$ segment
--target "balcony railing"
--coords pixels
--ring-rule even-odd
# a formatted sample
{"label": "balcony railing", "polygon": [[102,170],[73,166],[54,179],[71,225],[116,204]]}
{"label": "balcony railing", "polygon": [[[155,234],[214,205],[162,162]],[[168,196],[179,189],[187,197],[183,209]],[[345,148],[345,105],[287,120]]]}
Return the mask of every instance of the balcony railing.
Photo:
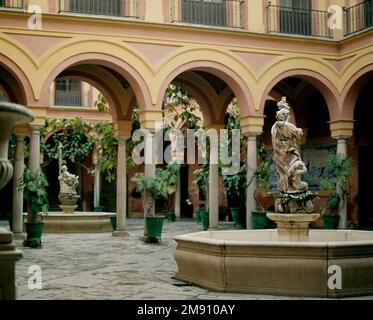
{"label": "balcony railing", "polygon": [[6,8],[7,9],[23,9],[24,7],[24,0],[0,0],[0,9]]}
{"label": "balcony railing", "polygon": [[272,32],[290,34],[306,36],[323,37],[329,38],[333,37],[333,32],[328,26],[328,21],[331,16],[328,12],[319,10],[305,9],[294,7],[286,7],[269,4],[267,8],[267,31]]}
{"label": "balcony railing", "polygon": [[55,106],[63,106],[78,107],[82,107],[82,92],[73,90],[69,91],[55,89]]}
{"label": "balcony railing", "polygon": [[59,12],[71,13],[93,15],[97,15],[117,17],[124,17],[139,18],[139,1],[143,0],[59,0]]}
{"label": "balcony railing", "polygon": [[368,0],[351,7],[344,9],[344,32],[346,36],[365,29],[369,28],[373,26],[373,0]]}
{"label": "balcony railing", "polygon": [[234,28],[244,28],[244,1],[238,0],[171,0],[171,22],[179,22],[193,24],[212,26]]}

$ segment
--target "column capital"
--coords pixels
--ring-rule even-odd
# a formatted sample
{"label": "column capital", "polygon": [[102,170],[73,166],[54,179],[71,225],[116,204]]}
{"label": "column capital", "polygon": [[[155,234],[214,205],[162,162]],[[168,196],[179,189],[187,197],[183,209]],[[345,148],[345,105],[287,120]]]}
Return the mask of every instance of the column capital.
{"label": "column capital", "polygon": [[14,127],[13,128],[13,132],[17,138],[24,139],[29,133],[29,129],[27,125],[18,125]]}
{"label": "column capital", "polygon": [[220,130],[225,129],[225,125],[223,124],[209,124],[205,126],[206,131],[207,130],[212,129],[214,129],[219,132]]}
{"label": "column capital", "polygon": [[118,144],[126,144],[127,140],[131,139],[130,138],[129,136],[119,136],[115,138],[118,140]]}
{"label": "column capital", "polygon": [[241,116],[240,120],[241,126],[241,133],[246,136],[256,136],[262,134],[263,130],[264,120],[265,116],[254,116],[251,115],[247,116]]}
{"label": "column capital", "polygon": [[132,128],[132,121],[130,120],[119,120],[114,122],[113,121],[114,127],[114,134],[119,140],[119,137],[129,137],[131,136]]}
{"label": "column capital", "polygon": [[349,138],[353,136],[354,122],[354,120],[334,120],[336,121],[331,121],[329,122],[331,134],[332,138],[337,139],[345,139]]}
{"label": "column capital", "polygon": [[44,126],[48,111],[48,107],[42,106],[28,106],[29,109],[33,112],[35,116],[35,120],[29,124],[31,125],[29,126],[34,125],[43,127]]}
{"label": "column capital", "polygon": [[33,124],[29,124],[29,132],[31,132],[33,134],[39,134],[40,136],[40,130],[45,126],[43,125],[38,125],[31,123]]}
{"label": "column capital", "polygon": [[163,123],[163,111],[161,110],[151,109],[153,110],[145,110],[139,111],[139,119],[141,127],[142,128],[152,130],[162,127]]}

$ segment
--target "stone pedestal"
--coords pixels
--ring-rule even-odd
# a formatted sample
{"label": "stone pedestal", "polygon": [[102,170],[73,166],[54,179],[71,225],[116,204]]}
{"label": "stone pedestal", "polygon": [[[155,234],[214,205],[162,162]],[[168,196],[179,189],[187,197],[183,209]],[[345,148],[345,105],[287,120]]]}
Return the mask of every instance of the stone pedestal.
{"label": "stone pedestal", "polygon": [[307,242],[309,239],[309,225],[320,217],[320,214],[287,214],[271,213],[267,213],[268,218],[276,223],[277,227],[278,241],[286,241],[299,242],[303,241]]}
{"label": "stone pedestal", "polygon": [[16,248],[12,240],[12,234],[4,229],[0,228],[0,286],[0,300],[16,300],[15,271],[15,267],[16,261],[22,258],[22,252]]}
{"label": "stone pedestal", "polygon": [[61,205],[63,204],[59,205],[59,206],[62,210],[64,214],[74,214],[75,210],[78,206],[76,205]]}

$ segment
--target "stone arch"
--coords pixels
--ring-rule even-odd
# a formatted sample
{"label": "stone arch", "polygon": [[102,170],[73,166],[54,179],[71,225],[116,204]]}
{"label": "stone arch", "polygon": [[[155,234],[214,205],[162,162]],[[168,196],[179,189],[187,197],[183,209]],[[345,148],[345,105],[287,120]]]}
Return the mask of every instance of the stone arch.
{"label": "stone arch", "polygon": [[354,120],[354,113],[358,97],[365,84],[371,79],[373,78],[373,63],[363,68],[359,71],[355,73],[349,81],[344,88],[341,96],[342,104],[341,117],[346,120]]}
{"label": "stone arch", "polygon": [[326,102],[328,109],[330,121],[331,120],[338,118],[340,113],[340,102],[339,95],[336,88],[330,80],[322,75],[318,72],[313,71],[305,69],[293,69],[282,72],[271,80],[266,86],[261,96],[260,108],[259,109],[260,114],[263,114],[264,108],[265,99],[269,94],[276,84],[285,79],[291,77],[299,78],[309,83],[319,90],[323,96]]}
{"label": "stone arch", "polygon": [[237,58],[225,52],[215,50],[201,49],[190,49],[179,53],[170,58],[159,70],[157,74],[161,80],[156,86],[158,94],[156,101],[156,106],[160,106],[165,92],[170,83],[179,75],[185,72],[197,70],[207,72],[217,77],[225,82],[231,89],[237,98],[238,102],[240,106],[242,115],[247,115],[255,113],[254,105],[252,95],[249,86],[255,86],[255,79],[248,67]]}
{"label": "stone arch", "polygon": [[26,75],[18,65],[12,60],[4,55],[0,54],[0,69],[3,68],[2,76],[0,76],[0,83],[2,88],[5,92],[10,101],[21,104],[26,106],[32,104],[34,98],[32,92],[32,88],[30,83]]}
{"label": "stone arch", "polygon": [[69,45],[57,48],[54,52],[49,52],[49,56],[45,58],[43,63],[38,70],[38,72],[42,79],[37,89],[38,95],[41,104],[45,104],[48,90],[53,80],[62,72],[73,66],[85,64],[89,64],[104,67],[117,73],[127,80],[133,91],[136,96],[140,109],[144,109],[151,104],[151,100],[148,85],[145,80],[149,77],[153,77],[152,72],[148,65],[135,54],[126,48],[110,42],[88,40],[90,41],[82,41],[78,43],[70,43]]}
{"label": "stone arch", "polygon": [[96,66],[82,67],[84,66],[78,66],[78,67],[64,71],[59,78],[65,78],[81,80],[90,84],[100,91],[104,96],[110,107],[110,112],[115,120],[126,120],[131,118],[132,108],[131,102],[134,95],[132,89],[129,87],[124,90],[120,82],[107,71]]}

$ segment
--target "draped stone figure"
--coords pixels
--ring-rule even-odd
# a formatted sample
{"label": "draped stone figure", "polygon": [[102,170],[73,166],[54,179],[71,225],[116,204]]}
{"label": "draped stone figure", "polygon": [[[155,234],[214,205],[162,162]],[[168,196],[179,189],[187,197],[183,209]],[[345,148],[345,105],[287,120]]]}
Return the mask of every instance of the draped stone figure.
{"label": "draped stone figure", "polygon": [[290,114],[290,108],[284,96],[278,104],[278,110],[276,114],[276,121],[271,130],[274,153],[273,159],[276,166],[278,185],[278,191],[275,196],[276,198],[275,204],[276,212],[283,213],[310,213],[314,211],[313,201],[318,195],[308,190],[308,184],[302,180],[302,176],[308,172],[304,162],[302,161],[299,149],[299,141],[303,134],[302,129],[298,128],[293,124],[289,122]]}

